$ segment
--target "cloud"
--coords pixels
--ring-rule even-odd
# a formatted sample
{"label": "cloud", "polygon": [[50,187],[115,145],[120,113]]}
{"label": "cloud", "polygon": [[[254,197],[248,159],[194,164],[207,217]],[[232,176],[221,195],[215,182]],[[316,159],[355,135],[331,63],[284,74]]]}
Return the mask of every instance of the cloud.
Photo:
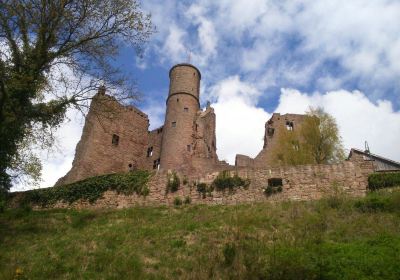
{"label": "cloud", "polygon": [[238,76],[232,76],[222,81],[210,89],[210,95],[214,97],[214,102],[211,106],[215,108],[216,118],[217,153],[220,159],[227,160],[229,163],[234,164],[236,154],[243,154],[252,156],[256,156],[263,146],[264,124],[270,115],[262,109],[256,107],[256,103],[261,93],[253,86],[240,80]]}
{"label": "cloud", "polygon": [[[57,146],[54,151],[38,151],[39,157],[41,159],[43,167],[42,170],[42,180],[40,184],[40,188],[52,187],[60,177],[64,176],[71,168],[73,159],[75,154],[75,148],[81,136],[84,123],[84,119],[81,113],[74,109],[67,110],[67,119],[56,132],[54,136],[57,140],[56,145]],[[33,187],[22,184],[19,184],[12,187],[11,191],[20,191],[30,189]]]}
{"label": "cloud", "polygon": [[173,25],[170,26],[168,35],[166,39],[165,43],[163,47],[163,51],[170,59],[171,60],[177,62],[181,61],[187,52],[183,42],[183,39],[185,35],[186,34],[184,30],[173,24]]}

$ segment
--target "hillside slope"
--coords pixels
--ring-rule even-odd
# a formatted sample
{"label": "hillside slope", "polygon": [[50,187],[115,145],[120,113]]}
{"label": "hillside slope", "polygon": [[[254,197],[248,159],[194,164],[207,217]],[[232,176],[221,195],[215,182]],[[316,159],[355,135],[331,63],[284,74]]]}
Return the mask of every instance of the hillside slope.
{"label": "hillside slope", "polygon": [[34,211],[27,209],[8,210],[0,215],[0,279],[217,279],[400,279],[400,191],[380,191],[358,200],[339,197],[333,197],[318,201],[252,204],[233,206],[186,206],[97,211],[58,210]]}

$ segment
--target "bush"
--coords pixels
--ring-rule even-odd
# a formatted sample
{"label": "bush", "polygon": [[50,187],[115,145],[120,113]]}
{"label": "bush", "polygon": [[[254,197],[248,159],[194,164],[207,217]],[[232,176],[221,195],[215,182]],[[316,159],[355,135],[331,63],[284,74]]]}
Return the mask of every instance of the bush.
{"label": "bush", "polygon": [[208,184],[204,183],[198,183],[197,186],[197,190],[201,195],[202,193],[202,197],[205,198],[207,194],[211,195],[211,193],[214,189],[213,190],[213,186],[209,186]]}
{"label": "bush", "polygon": [[378,189],[391,187],[400,186],[400,172],[396,173],[374,173],[369,175],[368,180],[368,188],[371,190],[376,190]]}
{"label": "bush", "polygon": [[102,175],[102,176],[93,177],[80,181],[71,184],[44,189],[31,190],[26,192],[21,204],[35,204],[43,207],[52,205],[58,201],[67,202],[70,204],[80,199],[86,200],[93,203],[102,196],[105,191],[111,190],[125,195],[129,195],[135,193],[139,195],[146,195],[150,192],[146,185],[151,174],[147,171],[136,171],[127,173]]}
{"label": "bush", "polygon": [[232,265],[236,256],[236,249],[235,245],[231,243],[226,243],[223,249],[223,251],[224,261],[225,265],[230,266]]}
{"label": "bush", "polygon": [[191,203],[191,199],[190,196],[186,196],[184,200],[184,204],[190,204]]}
{"label": "bush", "polygon": [[356,201],[354,205],[359,211],[364,212],[400,212],[400,191],[388,192],[380,191],[370,193],[365,197]]}
{"label": "bush", "polygon": [[226,189],[233,190],[234,188],[241,187],[246,187],[251,183],[247,180],[245,180],[240,177],[236,174],[232,177],[229,171],[224,171],[220,173],[219,174],[212,184],[217,190],[221,191]]}
{"label": "bush", "polygon": [[167,184],[166,189],[167,193],[170,192],[176,192],[179,188],[180,184],[180,180],[176,172],[172,172],[167,175]]}
{"label": "bush", "polygon": [[174,200],[174,202],[173,202],[175,206],[179,206],[182,205],[182,201],[180,197],[175,197]]}
{"label": "bush", "polygon": [[282,192],[282,186],[272,186],[268,185],[268,186],[264,188],[264,191],[263,189],[265,195],[270,196],[274,194]]}
{"label": "bush", "polygon": [[3,213],[4,212],[6,208],[7,196],[8,195],[7,192],[0,190],[0,213]]}

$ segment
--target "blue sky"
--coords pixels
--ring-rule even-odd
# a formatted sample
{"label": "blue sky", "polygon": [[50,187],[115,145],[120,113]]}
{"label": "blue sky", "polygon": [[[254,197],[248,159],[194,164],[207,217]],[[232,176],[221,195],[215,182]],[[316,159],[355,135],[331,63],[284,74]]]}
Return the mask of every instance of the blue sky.
{"label": "blue sky", "polygon": [[[348,149],[352,147],[363,148],[366,140],[373,152],[400,161],[400,1],[378,0],[332,0],[328,1],[316,0],[227,0],[175,1],[145,0],[142,4],[144,10],[150,13],[157,30],[146,46],[143,58],[139,59],[132,48],[124,48],[116,63],[136,79],[139,90],[143,93],[142,100],[136,105],[149,115],[152,129],[162,124],[165,110],[165,101],[168,91],[168,71],[176,63],[187,62],[190,53],[190,62],[199,68],[202,74],[201,89],[201,102],[211,101],[217,115],[217,151],[220,158],[233,162],[236,152],[255,156],[261,149],[265,123],[273,112],[288,113],[304,113],[309,106],[321,106],[337,119],[344,145]],[[83,121],[72,118],[59,132],[64,153],[62,157],[56,155],[46,156],[43,174],[44,180],[42,186],[48,186],[70,168],[76,144],[80,137]]]}

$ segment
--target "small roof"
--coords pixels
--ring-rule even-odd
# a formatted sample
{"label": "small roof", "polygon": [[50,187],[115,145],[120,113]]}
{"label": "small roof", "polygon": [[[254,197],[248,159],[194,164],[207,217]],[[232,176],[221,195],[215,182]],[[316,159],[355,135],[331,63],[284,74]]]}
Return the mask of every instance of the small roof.
{"label": "small roof", "polygon": [[362,154],[369,157],[374,159],[377,160],[381,161],[386,162],[399,168],[400,168],[400,162],[399,162],[374,154],[365,151],[359,150],[361,149],[352,148],[349,154],[348,158],[350,158],[352,154],[352,152],[356,152],[357,153]]}

